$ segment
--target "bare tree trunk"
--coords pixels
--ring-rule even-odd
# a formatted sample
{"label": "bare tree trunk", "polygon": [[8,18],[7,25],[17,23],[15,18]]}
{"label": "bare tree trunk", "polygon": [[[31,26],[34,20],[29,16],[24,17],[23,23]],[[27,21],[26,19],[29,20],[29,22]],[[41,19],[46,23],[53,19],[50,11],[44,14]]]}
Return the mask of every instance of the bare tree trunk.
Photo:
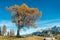
{"label": "bare tree trunk", "polygon": [[19,20],[18,22],[18,26],[17,24],[18,28],[17,33],[17,37],[20,37],[21,39],[21,37],[20,33],[19,33],[22,26],[21,27]]}
{"label": "bare tree trunk", "polygon": [[18,20],[18,28],[17,33],[17,37],[21,37],[19,31],[20,33],[20,24]]}
{"label": "bare tree trunk", "polygon": [[17,37],[19,37],[20,36],[19,31],[20,29],[18,27],[17,33]]}

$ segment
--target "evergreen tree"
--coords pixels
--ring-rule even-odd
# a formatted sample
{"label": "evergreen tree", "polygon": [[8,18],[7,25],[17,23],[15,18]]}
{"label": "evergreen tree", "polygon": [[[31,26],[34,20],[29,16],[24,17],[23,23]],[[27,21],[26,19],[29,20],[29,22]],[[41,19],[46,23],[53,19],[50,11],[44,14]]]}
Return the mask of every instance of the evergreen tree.
{"label": "evergreen tree", "polygon": [[0,28],[0,36],[1,34],[1,26]]}

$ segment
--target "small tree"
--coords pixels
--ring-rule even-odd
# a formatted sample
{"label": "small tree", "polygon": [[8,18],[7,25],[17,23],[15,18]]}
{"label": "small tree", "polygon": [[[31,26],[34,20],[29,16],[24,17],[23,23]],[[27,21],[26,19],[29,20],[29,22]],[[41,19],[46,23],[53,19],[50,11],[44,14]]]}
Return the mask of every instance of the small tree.
{"label": "small tree", "polygon": [[3,25],[2,32],[3,37],[4,36],[6,32],[6,25]]}
{"label": "small tree", "polygon": [[0,36],[1,34],[1,26],[0,28]]}
{"label": "small tree", "polygon": [[37,8],[30,8],[25,4],[21,5],[23,6],[17,6],[17,5],[9,7],[10,8],[6,7],[8,11],[9,9],[12,13],[12,17],[13,21],[17,26],[18,28],[17,32],[17,36],[21,36],[19,34],[20,29],[25,26],[28,27],[26,26],[30,27],[28,26],[34,26],[32,27],[36,28],[36,26],[35,22],[40,19],[41,13],[42,12],[39,12]]}
{"label": "small tree", "polygon": [[9,36],[9,32],[7,32],[7,36]]}
{"label": "small tree", "polygon": [[10,29],[10,34],[9,32],[10,36],[14,36],[14,30],[12,29]]}

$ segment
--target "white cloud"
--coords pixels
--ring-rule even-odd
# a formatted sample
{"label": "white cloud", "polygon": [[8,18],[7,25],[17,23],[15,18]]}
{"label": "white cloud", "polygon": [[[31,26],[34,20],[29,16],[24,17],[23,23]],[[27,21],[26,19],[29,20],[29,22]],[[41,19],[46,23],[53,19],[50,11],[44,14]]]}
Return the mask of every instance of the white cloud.
{"label": "white cloud", "polygon": [[11,26],[16,25],[10,21],[6,21],[5,19],[5,21],[1,21],[0,24],[0,26],[6,25],[7,26]]}

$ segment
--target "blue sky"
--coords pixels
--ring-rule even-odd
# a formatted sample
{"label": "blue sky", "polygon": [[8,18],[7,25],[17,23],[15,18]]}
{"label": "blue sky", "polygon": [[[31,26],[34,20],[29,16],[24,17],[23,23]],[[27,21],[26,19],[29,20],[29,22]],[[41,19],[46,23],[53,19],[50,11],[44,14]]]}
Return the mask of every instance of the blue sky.
{"label": "blue sky", "polygon": [[[43,28],[47,27],[46,28],[51,26],[58,25],[59,27],[60,21],[60,0],[0,0],[0,22],[1,20],[0,25],[1,27],[4,23],[5,24],[8,26],[7,28],[8,30],[12,28],[12,29],[16,30],[14,29],[17,29],[17,27],[15,27],[15,24],[14,27],[9,27],[12,26],[14,25],[12,24],[11,21],[11,16],[10,18],[11,14],[11,13],[5,9],[7,5],[8,6],[10,6],[8,7],[15,5],[15,4],[20,5],[24,4],[23,3],[27,4],[30,8],[35,7],[33,8],[38,8],[40,12],[41,10],[42,12],[42,16],[40,20],[42,21],[36,23],[38,27],[36,30],[42,28],[45,27]],[[33,29],[31,29],[27,31],[25,32],[28,33],[28,31],[32,32],[31,31],[31,30],[35,30],[36,29],[31,28]],[[25,31],[21,32],[22,33]],[[8,23],[7,24],[7,22],[8,22]]]}
{"label": "blue sky", "polygon": [[46,20],[55,19],[59,19],[60,15],[60,0],[0,0],[0,15],[1,13],[0,18],[1,16],[0,20],[11,20],[10,15],[11,14],[7,11],[6,11],[5,7],[7,6],[11,6],[16,4],[19,5],[23,5],[21,4],[25,3],[30,7],[32,7],[37,8],[42,11],[42,15],[41,20]]}

